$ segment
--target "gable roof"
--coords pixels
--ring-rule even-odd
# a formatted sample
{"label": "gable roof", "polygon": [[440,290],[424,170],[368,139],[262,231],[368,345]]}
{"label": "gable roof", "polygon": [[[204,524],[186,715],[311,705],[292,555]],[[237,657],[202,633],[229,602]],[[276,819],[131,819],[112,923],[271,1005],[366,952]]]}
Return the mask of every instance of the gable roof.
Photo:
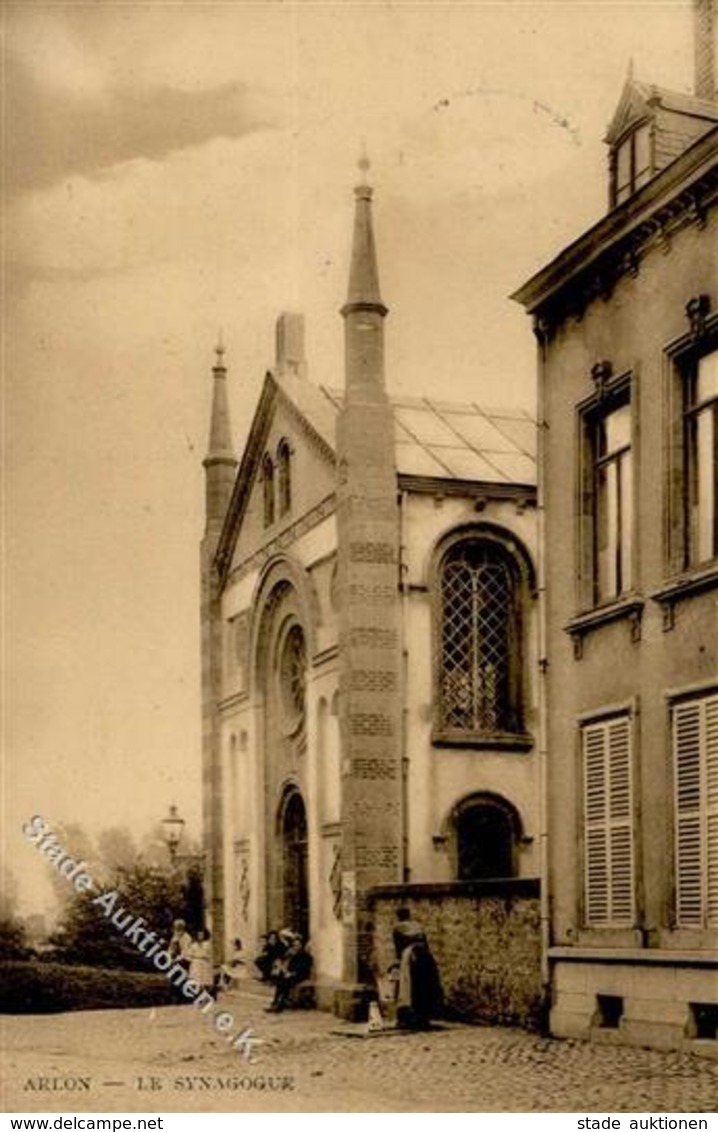
{"label": "gable roof", "polygon": [[612,119],[607,129],[604,141],[611,146],[618,141],[625,132],[640,121],[650,118],[660,119],[662,114],[677,114],[692,118],[705,120],[706,128],[718,120],[718,104],[692,95],[674,91],[655,85],[629,78],[626,82]]}

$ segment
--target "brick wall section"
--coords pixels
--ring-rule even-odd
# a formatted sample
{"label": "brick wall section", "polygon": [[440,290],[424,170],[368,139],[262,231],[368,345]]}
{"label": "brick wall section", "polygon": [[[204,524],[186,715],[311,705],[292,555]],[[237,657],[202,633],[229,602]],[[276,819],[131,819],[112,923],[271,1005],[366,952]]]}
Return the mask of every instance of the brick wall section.
{"label": "brick wall section", "polygon": [[542,1029],[544,1013],[541,988],[539,881],[517,880],[376,887],[370,894],[370,907],[373,912],[373,961],[376,974],[383,974],[395,959],[392,934],[398,907],[407,907],[424,928],[440,972],[449,1016],[479,1023],[517,1025],[533,1030]]}

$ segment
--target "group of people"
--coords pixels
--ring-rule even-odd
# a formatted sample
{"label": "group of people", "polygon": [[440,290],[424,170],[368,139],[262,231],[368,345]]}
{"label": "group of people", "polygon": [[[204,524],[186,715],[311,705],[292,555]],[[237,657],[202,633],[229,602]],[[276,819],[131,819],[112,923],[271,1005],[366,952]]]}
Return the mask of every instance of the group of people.
{"label": "group of people", "polygon": [[[418,922],[412,919],[409,909],[399,908],[392,935],[397,961],[389,968],[389,976],[393,980],[397,1024],[400,1028],[420,1030],[430,1028],[431,1020],[442,1013],[443,997],[438,970],[424,930]],[[300,934],[288,928],[272,930],[262,937],[262,947],[254,962],[261,981],[275,986],[273,999],[267,1010],[274,1013],[283,1011],[290,1005],[293,988],[310,978],[312,967],[312,956]],[[194,937],[188,930],[184,920],[178,919],[174,923],[168,951],[174,962],[185,968],[189,979],[206,991],[215,995],[249,973],[240,938],[235,940],[232,958],[214,974],[209,931],[199,928]]]}
{"label": "group of people", "polygon": [[194,936],[189,932],[185,921],[177,918],[174,922],[168,951],[172,960],[186,971],[188,978],[203,990],[214,994],[216,989],[209,931],[203,928],[199,929]]}
{"label": "group of people", "polygon": [[312,967],[312,957],[300,934],[290,929],[286,928],[279,931],[272,930],[262,937],[264,942],[262,949],[255,962],[261,981],[271,983],[275,988],[273,1000],[268,1008],[268,1012],[280,1012],[290,1006],[292,989],[309,978]]}
{"label": "group of people", "polygon": [[[248,974],[247,960],[239,937],[234,940],[232,958],[216,971],[213,963],[209,930],[202,928],[193,935],[189,932],[185,921],[177,918],[174,922],[168,950],[173,961],[186,971],[187,978],[215,997]],[[280,1012],[290,1004],[292,989],[310,977],[312,966],[312,957],[299,933],[287,928],[278,931],[271,931],[262,937],[263,947],[254,962],[261,980],[272,984],[275,988],[272,1003],[267,1009],[272,1012]],[[178,987],[178,1001],[188,1001],[182,995]]]}

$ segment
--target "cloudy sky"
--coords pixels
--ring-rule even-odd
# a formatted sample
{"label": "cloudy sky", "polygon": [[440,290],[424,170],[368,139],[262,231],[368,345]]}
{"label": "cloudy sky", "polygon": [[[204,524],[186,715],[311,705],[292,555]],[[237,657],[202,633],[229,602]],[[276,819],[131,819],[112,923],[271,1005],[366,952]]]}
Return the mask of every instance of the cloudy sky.
{"label": "cloudy sky", "polygon": [[235,438],[240,448],[264,370],[272,363],[274,319],[283,308],[306,311],[310,377],[318,382],[341,383],[342,325],[337,311],[345,296],[356,159],[365,141],[372,163],[382,287],[388,306],[388,381],[393,390],[533,406],[533,342],[528,321],[507,297],[532,271],[601,215],[607,195],[602,139],[632,57],[636,76],[687,91],[692,83],[691,13],[688,2],[396,2],[38,3],[4,4],[5,250],[4,288],[5,530],[6,851],[28,911],[46,898],[39,865],[17,829],[31,813],[95,830],[126,825],[143,834],[174,800],[196,829],[199,815],[198,545],[202,526],[202,458],[207,438],[212,349],[220,326],[228,349]]}

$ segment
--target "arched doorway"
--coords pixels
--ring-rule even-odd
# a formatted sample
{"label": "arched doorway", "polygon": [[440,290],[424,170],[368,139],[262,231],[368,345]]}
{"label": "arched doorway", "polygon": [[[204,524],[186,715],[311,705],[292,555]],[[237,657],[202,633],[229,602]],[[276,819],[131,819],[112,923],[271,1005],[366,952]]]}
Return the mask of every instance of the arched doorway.
{"label": "arched doorway", "polygon": [[307,857],[308,841],[306,810],[300,791],[292,788],[285,797],[281,817],[283,913],[284,926],[299,932],[306,941],[309,933],[309,903]]}

